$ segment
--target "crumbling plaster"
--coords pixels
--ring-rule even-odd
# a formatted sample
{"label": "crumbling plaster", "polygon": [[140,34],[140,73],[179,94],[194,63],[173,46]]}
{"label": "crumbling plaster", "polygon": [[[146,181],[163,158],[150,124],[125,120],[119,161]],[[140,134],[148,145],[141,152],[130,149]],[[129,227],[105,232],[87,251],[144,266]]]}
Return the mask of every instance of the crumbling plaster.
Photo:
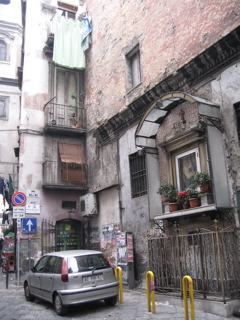
{"label": "crumbling plaster", "polygon": [[[238,137],[236,127],[236,116],[234,110],[234,104],[240,101],[239,83],[240,81],[240,63],[236,63],[222,72],[221,72],[216,79],[211,82],[212,90],[212,97],[213,101],[217,103],[221,106],[221,110],[223,119],[224,133],[224,141],[226,152],[226,157],[228,166],[229,176],[231,182],[231,186],[233,190],[235,190],[240,187],[240,175],[239,171],[240,157],[240,153]],[[235,195],[232,193],[233,199],[235,199]]]}

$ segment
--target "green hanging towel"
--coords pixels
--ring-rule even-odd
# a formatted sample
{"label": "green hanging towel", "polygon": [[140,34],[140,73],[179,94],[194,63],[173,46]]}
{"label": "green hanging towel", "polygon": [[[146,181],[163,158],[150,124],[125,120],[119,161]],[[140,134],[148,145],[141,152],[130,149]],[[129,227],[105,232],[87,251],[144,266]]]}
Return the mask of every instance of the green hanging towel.
{"label": "green hanging towel", "polygon": [[86,67],[86,63],[85,54],[82,48],[81,42],[83,26],[79,20],[67,19],[62,16],[61,17],[57,17],[56,22],[55,34],[54,38],[53,61],[58,65],[69,68],[74,69],[83,69]]}

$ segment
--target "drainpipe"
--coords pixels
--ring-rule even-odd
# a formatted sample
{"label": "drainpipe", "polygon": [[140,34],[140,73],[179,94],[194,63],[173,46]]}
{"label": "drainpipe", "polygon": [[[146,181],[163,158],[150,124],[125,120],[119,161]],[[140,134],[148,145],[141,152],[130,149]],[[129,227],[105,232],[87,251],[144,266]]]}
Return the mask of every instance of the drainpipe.
{"label": "drainpipe", "polygon": [[117,139],[117,170],[118,186],[117,185],[118,195],[119,211],[120,229],[121,233],[123,230],[122,214],[122,210],[124,209],[122,206],[122,201],[121,184],[121,180],[120,165],[120,161],[119,144],[119,139]]}

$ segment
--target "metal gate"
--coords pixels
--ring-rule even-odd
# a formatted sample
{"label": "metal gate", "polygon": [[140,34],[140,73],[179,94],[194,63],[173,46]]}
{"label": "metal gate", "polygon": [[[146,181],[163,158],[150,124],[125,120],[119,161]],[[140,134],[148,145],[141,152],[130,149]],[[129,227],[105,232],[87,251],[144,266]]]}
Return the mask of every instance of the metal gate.
{"label": "metal gate", "polygon": [[43,255],[50,252],[54,252],[55,250],[55,226],[53,223],[53,222],[43,219],[42,222],[42,255]]}
{"label": "metal gate", "polygon": [[154,272],[155,276],[155,281],[156,290],[162,293],[180,296],[182,295],[182,279],[184,275],[188,275],[193,278],[195,297],[211,300],[216,300],[225,302],[231,298],[239,297],[240,293],[240,278],[237,248],[236,245],[236,237],[234,232],[214,231],[216,232],[196,233],[192,234],[153,238],[148,240],[149,248],[149,258],[150,270]]}

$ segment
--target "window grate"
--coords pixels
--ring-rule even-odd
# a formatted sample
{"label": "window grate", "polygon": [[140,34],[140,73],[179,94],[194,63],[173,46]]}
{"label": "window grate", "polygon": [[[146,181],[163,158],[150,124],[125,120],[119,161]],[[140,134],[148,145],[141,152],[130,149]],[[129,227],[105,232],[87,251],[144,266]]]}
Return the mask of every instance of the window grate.
{"label": "window grate", "polygon": [[147,185],[146,164],[146,158],[144,153],[142,154],[141,154],[137,152],[129,156],[130,171],[131,181],[131,192],[132,198],[134,198],[142,196],[146,194],[147,194]]}

